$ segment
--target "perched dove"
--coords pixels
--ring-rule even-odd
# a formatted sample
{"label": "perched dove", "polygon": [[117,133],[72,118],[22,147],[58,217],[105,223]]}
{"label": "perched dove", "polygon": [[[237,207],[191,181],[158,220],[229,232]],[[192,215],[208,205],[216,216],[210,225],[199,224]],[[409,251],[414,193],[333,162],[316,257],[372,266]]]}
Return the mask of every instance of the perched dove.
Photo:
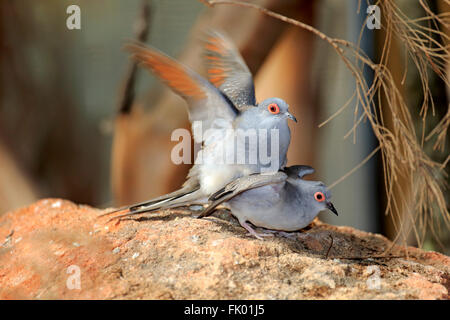
{"label": "perched dove", "polygon": [[[278,98],[269,98],[258,104],[256,103],[252,76],[236,48],[223,36],[215,33],[209,37],[205,46],[209,63],[209,82],[194,71],[167,56],[156,49],[138,43],[127,45],[133,56],[141,65],[150,70],[166,83],[169,87],[186,100],[195,142],[203,144],[197,155],[195,163],[191,169],[186,180],[181,189],[154,199],[119,209],[108,214],[128,209],[129,215],[166,208],[181,206],[194,203],[206,203],[209,196],[230,182],[242,176],[263,172],[276,172],[287,163],[286,155],[290,141],[290,132],[287,122],[288,118],[298,122],[289,112],[287,103]],[[231,159],[223,155],[233,154]],[[251,144],[252,134],[256,139]],[[198,134],[200,128],[204,134]]]}
{"label": "perched dove", "polygon": [[327,188],[322,182],[316,181],[303,180],[303,176],[314,173],[314,168],[307,166],[298,165],[289,167],[274,174],[258,174],[242,177],[228,184],[209,198],[210,204],[197,218],[201,218],[212,214],[219,204],[224,204],[239,221],[241,225],[259,239],[265,234],[259,234],[246,222],[250,222],[256,226],[272,230],[287,231],[294,231],[305,227],[317,216],[320,211],[327,209],[338,215],[337,211],[330,200],[331,194]]}

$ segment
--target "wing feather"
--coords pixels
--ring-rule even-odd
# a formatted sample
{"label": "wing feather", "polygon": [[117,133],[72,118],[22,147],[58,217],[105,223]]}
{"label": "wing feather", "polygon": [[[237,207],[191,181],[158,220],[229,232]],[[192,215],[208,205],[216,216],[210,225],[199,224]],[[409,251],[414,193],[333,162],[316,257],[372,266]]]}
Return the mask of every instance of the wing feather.
{"label": "wing feather", "polygon": [[229,183],[223,188],[218,191],[209,197],[210,202],[207,208],[202,211],[198,218],[206,217],[212,214],[217,206],[248,190],[253,189],[267,185],[277,184],[286,181],[288,176],[283,172],[280,171],[276,173],[266,174],[255,174],[239,178]]}
{"label": "wing feather", "polygon": [[[181,96],[187,101],[188,105],[189,118],[192,124],[196,121],[201,121],[203,131],[216,126],[216,123],[225,122],[230,128],[234,120],[239,112],[230,100],[226,96],[197,73],[154,48],[145,46],[141,43],[133,43],[126,46],[127,50],[131,52],[132,58],[139,62],[142,66],[151,71],[163,81],[175,92]],[[193,136],[198,143],[204,139]]]}
{"label": "wing feather", "polygon": [[207,64],[208,80],[228,96],[235,106],[239,109],[249,105],[254,106],[256,103],[253,77],[246,64],[239,52],[229,39],[222,34],[216,31],[211,31],[207,34],[204,47],[205,49],[205,56]]}

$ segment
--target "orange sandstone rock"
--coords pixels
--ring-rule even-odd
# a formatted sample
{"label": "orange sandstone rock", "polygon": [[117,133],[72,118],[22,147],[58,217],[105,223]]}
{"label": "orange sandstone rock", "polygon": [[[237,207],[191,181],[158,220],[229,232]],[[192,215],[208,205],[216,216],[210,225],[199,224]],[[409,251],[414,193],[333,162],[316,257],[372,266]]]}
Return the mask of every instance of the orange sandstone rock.
{"label": "orange sandstone rock", "polygon": [[448,299],[450,258],[434,252],[427,252],[414,248],[405,248],[395,245],[388,254],[397,258],[376,258],[392,245],[386,238],[347,227],[335,227],[318,222],[289,239],[276,235],[263,241],[250,237],[225,210],[208,219],[193,219],[189,210],[175,210],[149,214],[133,219],[107,223],[107,218],[96,218],[105,211],[57,199],[44,199],[30,206],[0,216],[0,299],[359,299]]}

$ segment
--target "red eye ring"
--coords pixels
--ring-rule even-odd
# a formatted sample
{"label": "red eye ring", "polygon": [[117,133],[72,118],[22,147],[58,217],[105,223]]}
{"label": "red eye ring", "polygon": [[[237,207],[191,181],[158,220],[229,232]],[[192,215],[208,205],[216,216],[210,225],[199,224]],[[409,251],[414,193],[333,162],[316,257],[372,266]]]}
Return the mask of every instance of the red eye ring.
{"label": "red eye ring", "polygon": [[325,201],[325,197],[323,193],[321,192],[316,192],[314,195],[315,200],[319,202],[321,202]]}
{"label": "red eye ring", "polygon": [[276,103],[272,103],[268,105],[268,111],[273,114],[278,114],[280,111],[279,107]]}

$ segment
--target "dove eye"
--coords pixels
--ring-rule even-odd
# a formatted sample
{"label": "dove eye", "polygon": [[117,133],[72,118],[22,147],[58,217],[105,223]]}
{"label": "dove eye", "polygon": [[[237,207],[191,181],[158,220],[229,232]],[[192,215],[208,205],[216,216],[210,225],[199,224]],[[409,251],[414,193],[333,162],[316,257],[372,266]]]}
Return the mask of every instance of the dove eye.
{"label": "dove eye", "polygon": [[273,103],[270,103],[268,107],[268,111],[273,114],[278,114],[280,111],[279,106],[277,104]]}
{"label": "dove eye", "polygon": [[323,202],[325,199],[325,197],[323,193],[321,192],[316,192],[314,195],[315,200],[319,202]]}

